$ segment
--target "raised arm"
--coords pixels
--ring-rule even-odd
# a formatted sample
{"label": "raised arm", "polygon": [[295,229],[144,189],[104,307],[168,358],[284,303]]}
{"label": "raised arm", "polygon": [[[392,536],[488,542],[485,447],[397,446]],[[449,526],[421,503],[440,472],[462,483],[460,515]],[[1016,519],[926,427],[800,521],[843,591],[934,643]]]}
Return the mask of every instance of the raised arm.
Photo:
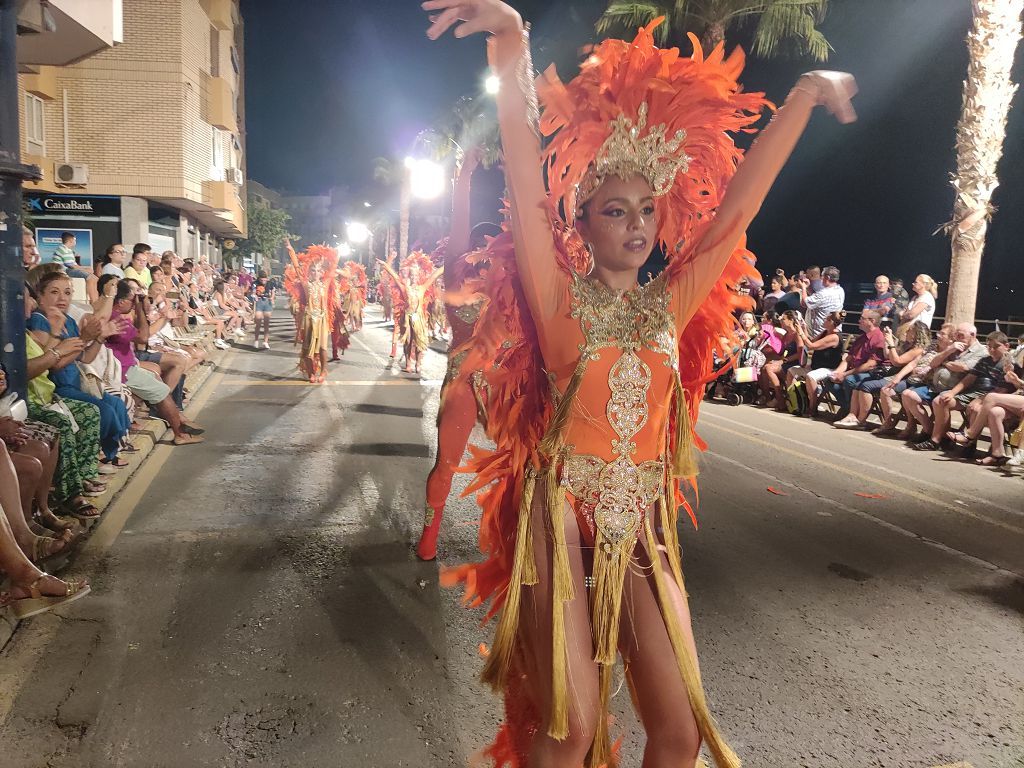
{"label": "raised arm", "polygon": [[399,276],[391,266],[391,265],[384,261],[378,259],[377,261],[381,266],[390,276],[394,284],[404,296],[407,296],[407,292],[404,280]]}
{"label": "raised arm", "polygon": [[712,224],[704,235],[690,269],[693,302],[701,302],[719,278],[729,259],[805,129],[814,107],[822,103],[844,124],[857,119],[849,100],[856,92],[856,85],[851,75],[843,73],[819,71],[803,75],[790,92],[785,102],[748,151],[729,184]]}
{"label": "raised arm", "polygon": [[539,114],[534,87],[534,76],[528,37],[519,13],[500,0],[428,0],[422,4],[424,10],[437,12],[427,33],[435,41],[457,22],[462,21],[454,30],[454,37],[462,38],[474,33],[489,32],[488,55],[490,66],[500,79],[500,89],[496,97],[506,179],[511,206],[510,222],[515,243],[516,260],[525,294],[535,318],[539,319],[555,311],[562,297],[566,279],[557,263],[548,213],[540,137],[538,126]]}
{"label": "raised arm", "polygon": [[293,267],[296,272],[297,276],[301,276],[302,274],[301,266],[299,262],[296,254],[292,246],[289,238],[285,238],[284,243]]}
{"label": "raised arm", "polygon": [[472,176],[480,161],[480,148],[475,146],[467,151],[457,174],[453,194],[451,229],[445,259],[445,266],[451,270],[457,260],[470,250],[471,225],[470,210]]}

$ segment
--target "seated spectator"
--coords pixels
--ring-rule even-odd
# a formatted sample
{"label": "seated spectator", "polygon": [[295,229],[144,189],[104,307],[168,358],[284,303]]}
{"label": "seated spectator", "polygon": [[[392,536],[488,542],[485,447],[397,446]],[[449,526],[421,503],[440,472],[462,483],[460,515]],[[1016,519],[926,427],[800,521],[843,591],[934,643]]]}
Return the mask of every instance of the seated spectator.
{"label": "seated spectator", "polygon": [[108,247],[104,256],[104,264],[102,271],[102,275],[113,275],[123,279],[125,276],[123,266],[128,257],[127,251],[122,244],[118,243]]}
{"label": "seated spectator", "polygon": [[[46,374],[77,347],[81,345],[80,339],[68,339],[59,341],[53,352],[46,353],[29,332],[26,336],[28,391],[28,415],[30,419],[50,425],[59,432],[59,447],[53,485],[53,498],[64,511],[83,521],[98,516],[100,512],[84,497],[100,495],[107,487],[99,480],[100,416],[98,408],[90,403],[62,398],[55,394],[55,385]],[[60,531],[71,526],[63,522],[41,505],[38,515],[41,524],[50,529]],[[28,321],[36,307],[36,293],[30,286],[26,285],[25,300],[25,316]]]}
{"label": "seated spectator", "polygon": [[[90,590],[88,582],[82,579],[70,579],[65,581],[45,573],[27,557],[14,529],[8,521],[5,497],[9,495],[0,484],[0,532],[0,570],[9,578],[10,586],[0,594],[0,608],[9,608],[16,619],[23,619],[74,601],[88,594]],[[9,490],[16,490],[16,485]],[[0,467],[0,475],[4,469]]]}
{"label": "seated spectator", "polygon": [[80,259],[75,250],[77,243],[77,237],[72,233],[64,231],[61,235],[61,245],[56,248],[51,258],[53,263],[61,264],[69,277],[86,280],[87,295],[90,301],[94,301],[98,295],[96,287],[97,277],[80,267]]}
{"label": "seated spectator", "polygon": [[991,440],[990,454],[977,462],[984,466],[1003,466],[1011,460],[1005,453],[1006,428],[1020,424],[1024,415],[1024,379],[1008,366],[1004,366],[1006,384],[1015,388],[1012,393],[992,392],[984,396],[979,409],[965,434],[948,433],[949,438],[964,448],[966,454],[973,451],[982,432],[987,426]]}
{"label": "seated spectator", "polygon": [[890,289],[890,282],[888,277],[884,275],[879,275],[875,280],[874,286],[876,291],[875,295],[865,301],[863,309],[868,309],[878,311],[884,319],[890,318],[895,306],[895,298]]}
{"label": "seated spectator", "polygon": [[781,270],[777,270],[775,275],[770,278],[768,292],[763,292],[760,300],[761,312],[774,311],[776,305],[779,300],[786,295],[783,289],[783,282],[785,278]]}
{"label": "seated spectator", "polygon": [[904,283],[903,278],[891,278],[891,285],[890,289],[894,298],[894,304],[893,311],[891,316],[894,320],[898,320],[909,305],[910,299],[907,291],[904,287]]}
{"label": "seated spectator", "polygon": [[143,243],[137,243],[133,248],[129,265],[124,268],[124,277],[134,280],[147,290],[152,281],[152,275],[149,269],[149,258],[152,253],[151,247],[147,244]]}
{"label": "seated spectator", "polygon": [[817,414],[818,397],[821,391],[821,382],[829,378],[842,362],[843,351],[841,328],[846,315],[845,311],[832,312],[826,317],[824,330],[811,339],[805,324],[801,323],[797,326],[804,348],[812,355],[807,367],[795,367],[789,370],[787,385],[802,378],[808,402],[808,413],[813,419]]}
{"label": "seated spectator", "polygon": [[830,266],[821,271],[821,289],[810,293],[811,279],[806,277],[799,285],[801,304],[806,311],[805,319],[809,334],[813,337],[821,333],[824,328],[825,320],[830,313],[843,310],[845,302],[845,292],[838,282],[840,277],[838,268]]}
{"label": "seated spectator", "polygon": [[787,412],[782,384],[787,372],[803,362],[804,348],[802,339],[797,329],[799,315],[791,310],[786,312],[778,319],[783,332],[780,337],[782,348],[780,352],[767,361],[761,371],[760,384],[766,404],[781,412]]}
{"label": "seated spectator", "polygon": [[23,266],[27,272],[38,265],[40,261],[40,257],[35,239],[31,230],[27,227],[23,225],[22,258]]}
{"label": "seated spectator", "polygon": [[106,343],[122,366],[122,380],[133,394],[151,406],[160,417],[167,422],[173,433],[173,445],[180,446],[202,442],[200,435],[203,430],[196,425],[190,423],[180,414],[171,397],[171,390],[155,373],[140,366],[134,351],[134,343],[137,337],[148,338],[148,324],[144,304],[144,298],[134,295],[129,285],[122,282],[118,287],[114,303],[114,320],[116,331],[106,338]]}
{"label": "seated spectator", "polygon": [[[9,393],[0,400],[0,484],[0,502],[19,543],[27,557],[35,563],[41,563],[53,556],[67,551],[78,536],[76,532],[62,525],[59,534],[50,531],[35,521],[35,505],[42,498],[42,506],[52,518],[46,500],[56,463],[57,438],[53,429],[44,424],[29,423],[13,412],[11,406],[16,403],[23,405],[15,393]],[[0,387],[6,390],[6,373],[0,366]]]}
{"label": "seated spectator", "polygon": [[[917,434],[917,422],[915,416],[906,408],[902,409],[907,421],[907,427],[897,434],[896,427],[898,420],[892,409],[892,401],[899,399],[908,388],[923,388],[926,394],[931,383],[936,368],[943,358],[938,358],[952,346],[954,338],[954,325],[945,323],[939,330],[935,341],[931,343],[920,357],[906,365],[890,378],[879,394],[884,423],[872,433],[881,436],[895,435],[902,440],[909,440]],[[923,326],[915,323],[914,327]]]}
{"label": "seated spectator", "polygon": [[862,311],[858,324],[862,332],[852,343],[844,359],[823,384],[827,386],[836,396],[844,416],[849,415],[853,391],[864,381],[872,378],[874,369],[886,361],[886,343],[884,334],[879,327],[880,317],[878,312],[872,310]]}
{"label": "seated spectator", "polygon": [[899,322],[904,325],[914,321],[922,322],[930,328],[936,308],[936,300],[938,293],[938,286],[931,277],[925,274],[920,274],[916,278],[911,287],[914,294],[911,298],[906,310],[900,315]]}
{"label": "seated spectator", "polygon": [[742,312],[738,321],[743,332],[747,339],[752,338],[758,334],[759,330],[757,326],[756,319],[752,312]]}
{"label": "seated spectator", "polygon": [[[101,319],[89,317],[84,320],[80,330],[77,322],[67,314],[71,304],[72,289],[70,279],[61,272],[43,277],[38,286],[38,308],[28,320],[27,328],[44,353],[53,355],[56,359],[48,374],[55,385],[55,393],[62,398],[90,403],[100,410],[101,448],[104,454],[100,474],[108,473],[128,464],[118,457],[121,440],[128,434],[131,423],[125,403],[115,396],[90,386],[90,392],[83,390],[83,379],[76,362],[93,362],[100,353],[106,333],[110,330]],[[61,344],[69,339],[77,340],[70,344]]]}
{"label": "seated spectator", "polygon": [[986,342],[988,353],[954,386],[933,399],[934,422],[930,439],[917,443],[913,446],[915,450],[924,451],[939,450],[945,440],[952,443],[947,433],[950,428],[952,411],[962,411],[965,415],[965,423],[969,425],[973,417],[980,409],[982,398],[990,392],[1007,393],[1014,391],[1015,386],[1006,379],[1007,370],[1012,371],[1012,361],[1009,356],[1009,339],[1003,332],[995,332],[988,335]]}
{"label": "seated spectator", "polygon": [[890,326],[886,326],[883,331],[885,340],[886,358],[871,371],[871,375],[856,386],[851,398],[850,415],[835,423],[835,427],[843,429],[863,429],[867,423],[874,400],[884,388],[891,383],[891,377],[905,366],[915,364],[925,352],[931,342],[930,330],[922,323],[915,322],[909,326],[903,326],[900,331],[904,338],[898,345]]}

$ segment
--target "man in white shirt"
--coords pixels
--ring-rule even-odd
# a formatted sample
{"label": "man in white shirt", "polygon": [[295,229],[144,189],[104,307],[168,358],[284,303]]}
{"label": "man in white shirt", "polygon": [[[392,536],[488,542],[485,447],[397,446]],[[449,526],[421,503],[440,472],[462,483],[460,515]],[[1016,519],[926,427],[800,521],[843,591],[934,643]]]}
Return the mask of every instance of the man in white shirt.
{"label": "man in white shirt", "polygon": [[112,274],[122,279],[125,277],[123,267],[127,254],[123,244],[113,244],[106,251],[106,256],[107,262],[103,268],[102,274]]}
{"label": "man in white shirt", "polygon": [[825,321],[829,314],[843,309],[845,302],[845,291],[838,283],[840,275],[838,268],[834,266],[827,266],[821,272],[822,288],[808,295],[809,280],[801,280],[799,286],[801,306],[807,310],[805,319],[809,335],[813,339],[824,330]]}

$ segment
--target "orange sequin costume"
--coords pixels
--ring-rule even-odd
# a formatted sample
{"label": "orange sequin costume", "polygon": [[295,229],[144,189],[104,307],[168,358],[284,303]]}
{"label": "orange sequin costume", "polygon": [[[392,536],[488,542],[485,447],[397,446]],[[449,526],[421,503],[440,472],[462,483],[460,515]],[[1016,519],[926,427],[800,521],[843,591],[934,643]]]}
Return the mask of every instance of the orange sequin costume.
{"label": "orange sequin costume", "polygon": [[[496,36],[489,39],[490,64],[503,80],[498,103],[510,199],[510,231],[489,244],[482,294],[487,299],[471,340],[461,347],[460,378],[486,371],[486,428],[494,449],[473,448],[471,493],[476,493],[482,510],[480,544],[485,560],[445,571],[446,584],[462,583],[470,605],[487,605],[498,626],[482,678],[504,695],[506,719],[486,754],[498,766],[524,767],[536,733],[563,740],[568,734],[567,632],[563,606],[587,589],[594,659],[598,666],[601,712],[607,712],[618,645],[624,576],[639,551],[645,551],[677,667],[704,743],[719,768],[735,768],[740,762],[719,733],[706,703],[697,665],[671,602],[675,588],[685,596],[676,526],[680,504],[694,517],[679,487],[696,483],[693,449],[704,445],[692,430],[705,383],[713,377],[713,353],[736,332],[733,312],[747,305],[734,289],[741,279],[756,276],[753,256],[744,247],[744,232],[805,125],[815,102],[804,95],[785,107],[786,118],[766,130],[746,162],[728,134],[751,129],[771,106],[760,93],[744,93],[737,82],[744,61],[741,51],[726,57],[721,45],[705,56],[695,37],[692,57],[654,46],[653,23],[631,42],[609,39],[593,49],[576,79],[565,85],[551,70],[537,83],[544,116],[535,101],[528,37]],[[669,267],[649,284],[619,293],[584,275],[590,258],[578,234],[558,214],[574,217],[577,188],[593,185],[592,171],[609,146],[622,153],[608,164],[618,176],[645,158],[655,199],[659,241],[670,257]],[[540,711],[522,638],[522,607],[526,588],[545,590],[552,600],[548,711]],[[576,582],[570,571],[563,517],[574,515],[585,551],[586,584]],[[587,761],[588,768],[617,764],[603,714]],[[656,553],[663,547],[670,553],[666,566]],[[540,133],[552,138],[542,154]],[[537,562],[546,545],[551,561]],[[536,170],[545,167],[548,185]]]}
{"label": "orange sequin costume", "polygon": [[[338,294],[334,277],[338,259],[336,250],[325,245],[312,245],[298,255],[288,243],[287,248],[292,263],[285,273],[285,288],[301,314],[299,337],[301,345],[300,366],[308,376],[318,376],[322,375],[320,353],[330,349],[333,316],[338,303]],[[320,280],[310,280],[310,267],[314,264],[320,264],[324,270]]]}

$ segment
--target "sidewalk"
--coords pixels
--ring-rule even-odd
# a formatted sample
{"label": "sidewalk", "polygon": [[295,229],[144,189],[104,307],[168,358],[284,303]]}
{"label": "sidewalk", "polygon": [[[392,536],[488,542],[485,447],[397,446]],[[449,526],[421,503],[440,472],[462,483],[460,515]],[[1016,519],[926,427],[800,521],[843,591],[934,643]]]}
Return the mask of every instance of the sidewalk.
{"label": "sidewalk", "polygon": [[[169,436],[169,427],[161,419],[143,418],[141,430],[132,433],[131,444],[138,449],[136,453],[125,453],[121,457],[129,462],[129,466],[113,475],[103,476],[108,489],[100,496],[91,498],[90,502],[100,510],[101,516],[83,524],[89,536],[94,528],[102,523],[103,515],[131,480],[153,451],[157,444]],[[199,393],[230,352],[212,349],[209,358],[209,364],[203,364],[189,373],[185,384],[191,393],[185,413],[193,417],[193,403],[197,402]],[[7,607],[0,610],[0,652],[4,649],[16,630],[19,623]],[[75,558],[74,550],[65,557],[57,557],[42,569],[49,573],[55,573],[64,569]],[[75,545],[77,550],[84,540]]]}

